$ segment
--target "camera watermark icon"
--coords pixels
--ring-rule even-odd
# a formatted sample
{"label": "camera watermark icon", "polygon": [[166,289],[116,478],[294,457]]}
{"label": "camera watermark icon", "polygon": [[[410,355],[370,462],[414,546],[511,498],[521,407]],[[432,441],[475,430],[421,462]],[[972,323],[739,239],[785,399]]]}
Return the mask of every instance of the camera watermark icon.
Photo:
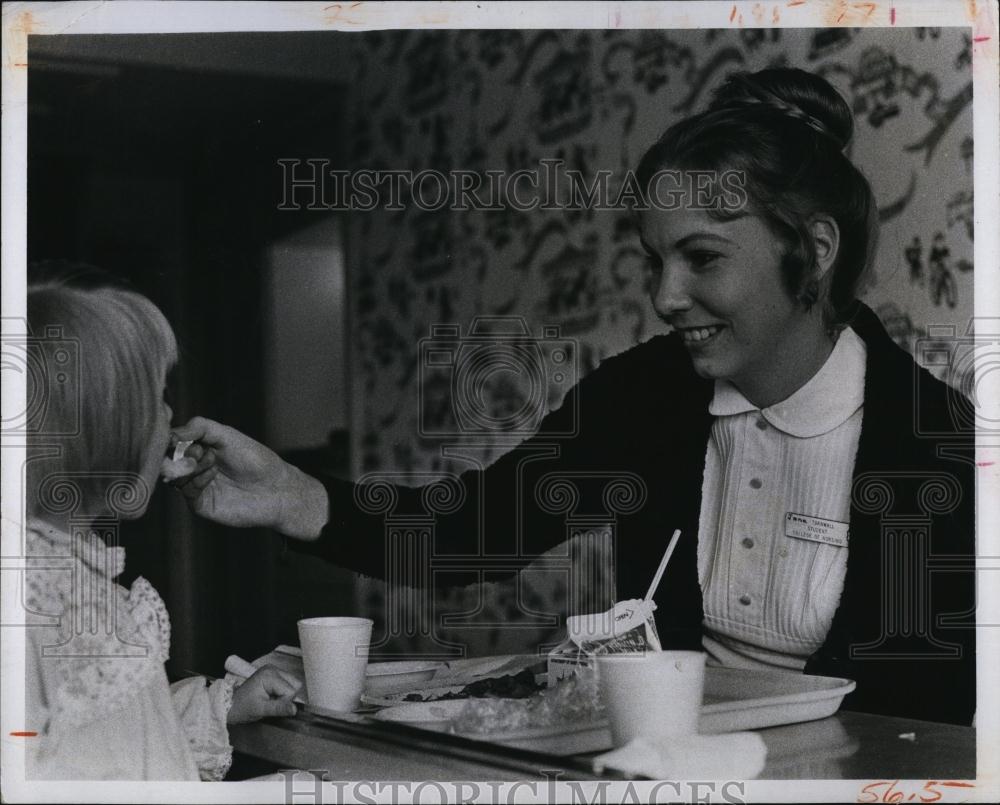
{"label": "camera watermark icon", "polygon": [[[23,375],[26,385],[26,401],[24,409],[5,415],[0,422],[0,431],[5,435],[33,435],[74,436],[80,433],[80,344],[78,339],[66,337],[60,326],[47,326],[39,336],[30,334],[23,320],[5,319],[0,344],[0,366],[6,383],[15,375]],[[56,408],[62,413],[57,419],[51,415]],[[17,328],[10,326],[16,323],[20,324]],[[21,332],[9,332],[16,328]]]}
{"label": "camera watermark icon", "polygon": [[[519,440],[536,432],[551,406],[558,403],[579,378],[577,342],[573,339],[561,338],[558,326],[543,326],[540,338],[532,335],[526,321],[522,317],[476,317],[464,337],[458,325],[432,325],[430,336],[419,341],[418,424],[420,437],[459,438],[471,436],[515,437]],[[577,434],[579,420],[574,397],[568,403],[574,406],[546,437],[571,437]]]}
{"label": "camera watermark icon", "polygon": [[914,426],[917,436],[928,438],[943,438],[959,435],[1000,435],[1000,411],[992,401],[1000,399],[1000,319],[979,317],[972,320],[963,335],[952,325],[930,325],[926,336],[917,339],[914,348],[917,364],[947,382],[945,410],[941,410],[936,397],[926,395],[921,385],[927,381],[926,373],[915,371]]}

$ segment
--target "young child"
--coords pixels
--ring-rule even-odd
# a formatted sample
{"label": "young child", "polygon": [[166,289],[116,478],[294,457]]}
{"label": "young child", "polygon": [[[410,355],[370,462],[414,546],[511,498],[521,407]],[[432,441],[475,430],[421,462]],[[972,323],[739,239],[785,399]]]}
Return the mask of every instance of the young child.
{"label": "young child", "polygon": [[26,551],[33,565],[25,574],[25,601],[31,624],[27,630],[26,728],[39,734],[26,744],[28,779],[169,780],[222,780],[232,763],[227,724],[295,713],[294,688],[272,668],[263,668],[241,685],[196,677],[169,686],[164,667],[170,648],[170,622],[161,597],[141,576],[127,589],[113,582],[124,568],[124,549],[105,544],[113,536],[116,518],[135,519],[145,511],[168,445],[171,411],[164,399],[166,374],[178,355],[174,335],[159,309],[139,294],[111,287],[83,288],[51,283],[28,289],[28,318],[32,336],[59,333],[53,350],[43,355],[42,371],[28,379],[28,403],[39,403],[39,426],[28,441]]}

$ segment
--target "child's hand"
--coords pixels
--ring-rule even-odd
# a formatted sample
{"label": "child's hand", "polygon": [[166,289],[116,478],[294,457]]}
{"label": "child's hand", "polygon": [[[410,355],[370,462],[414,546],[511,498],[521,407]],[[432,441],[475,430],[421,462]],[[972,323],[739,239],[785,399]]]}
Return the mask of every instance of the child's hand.
{"label": "child's hand", "polygon": [[267,717],[284,716],[294,716],[298,710],[292,699],[299,689],[288,677],[272,666],[263,666],[234,690],[232,704],[227,719],[228,724],[246,723]]}

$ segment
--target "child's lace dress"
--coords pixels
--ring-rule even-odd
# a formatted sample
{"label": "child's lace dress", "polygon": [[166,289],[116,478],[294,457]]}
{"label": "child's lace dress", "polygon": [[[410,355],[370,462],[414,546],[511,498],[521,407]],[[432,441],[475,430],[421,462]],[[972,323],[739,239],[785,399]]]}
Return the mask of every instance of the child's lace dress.
{"label": "child's lace dress", "polygon": [[232,762],[226,719],[232,700],[233,684],[222,680],[210,683],[198,676],[169,685],[164,667],[170,649],[170,622],[162,600],[153,587],[140,576],[128,590],[113,581],[124,569],[124,548],[108,548],[99,535],[99,528],[72,537],[35,519],[28,524],[26,550],[30,563],[25,575],[24,601],[27,609],[25,730],[38,733],[26,741],[26,771],[29,779],[170,780],[222,780]]}

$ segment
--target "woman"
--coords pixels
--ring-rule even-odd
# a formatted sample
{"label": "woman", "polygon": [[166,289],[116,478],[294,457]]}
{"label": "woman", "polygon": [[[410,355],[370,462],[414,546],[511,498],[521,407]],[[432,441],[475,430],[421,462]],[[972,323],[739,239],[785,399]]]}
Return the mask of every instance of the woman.
{"label": "woman", "polygon": [[271,668],[262,669],[235,690],[231,682],[190,678],[169,686],[164,667],[170,649],[170,625],[162,600],[150,584],[140,576],[127,590],[112,581],[124,568],[124,549],[105,544],[116,536],[117,518],[136,519],[145,511],[168,446],[171,409],[164,400],[166,374],[178,356],[173,333],[160,311],[144,296],[114,287],[81,288],[51,283],[28,289],[28,318],[31,331],[49,340],[36,355],[40,372],[30,375],[28,400],[40,401],[41,418],[28,444],[26,551],[34,561],[25,578],[25,603],[30,615],[27,644],[26,728],[39,734],[27,743],[27,776],[32,779],[222,780],[232,759],[226,724],[295,712],[292,687]]}
{"label": "woman", "polygon": [[[553,478],[637,478],[635,496],[644,500],[615,512],[618,599],[642,596],[674,527],[685,533],[656,598],[658,626],[664,645],[705,648],[712,662],[749,668],[783,668],[854,679],[858,683],[845,708],[969,724],[975,707],[974,630],[953,624],[974,609],[974,573],[929,573],[933,554],[968,562],[974,554],[974,509],[969,405],[921,369],[890,340],[875,315],[857,299],[877,237],[877,209],[868,183],[843,153],[854,128],[849,107],[826,81],[799,70],[775,69],[729,77],[705,112],[674,124],[644,156],[637,174],[649,202],[639,213],[640,233],[650,261],[652,306],[673,331],[606,361],[575,388],[561,408],[547,416],[537,435],[483,472],[463,476],[466,504],[436,517],[434,547],[438,554],[539,554],[565,538],[565,513],[544,496]],[[370,512],[370,497],[350,483],[310,480],[244,436],[204,419],[177,430],[178,438],[200,440],[191,451],[199,470],[183,488],[198,512],[232,524],[267,523],[302,541],[299,547],[366,574],[384,575],[388,566],[383,514]],[[719,180],[707,189],[708,207],[699,196],[677,210],[653,203],[665,172],[695,171],[739,176],[747,202],[733,209],[720,204],[728,195]],[[412,511],[421,492],[397,488],[398,511]],[[578,410],[577,435],[568,441],[554,435],[571,431]],[[940,682],[928,697],[927,679]]]}

